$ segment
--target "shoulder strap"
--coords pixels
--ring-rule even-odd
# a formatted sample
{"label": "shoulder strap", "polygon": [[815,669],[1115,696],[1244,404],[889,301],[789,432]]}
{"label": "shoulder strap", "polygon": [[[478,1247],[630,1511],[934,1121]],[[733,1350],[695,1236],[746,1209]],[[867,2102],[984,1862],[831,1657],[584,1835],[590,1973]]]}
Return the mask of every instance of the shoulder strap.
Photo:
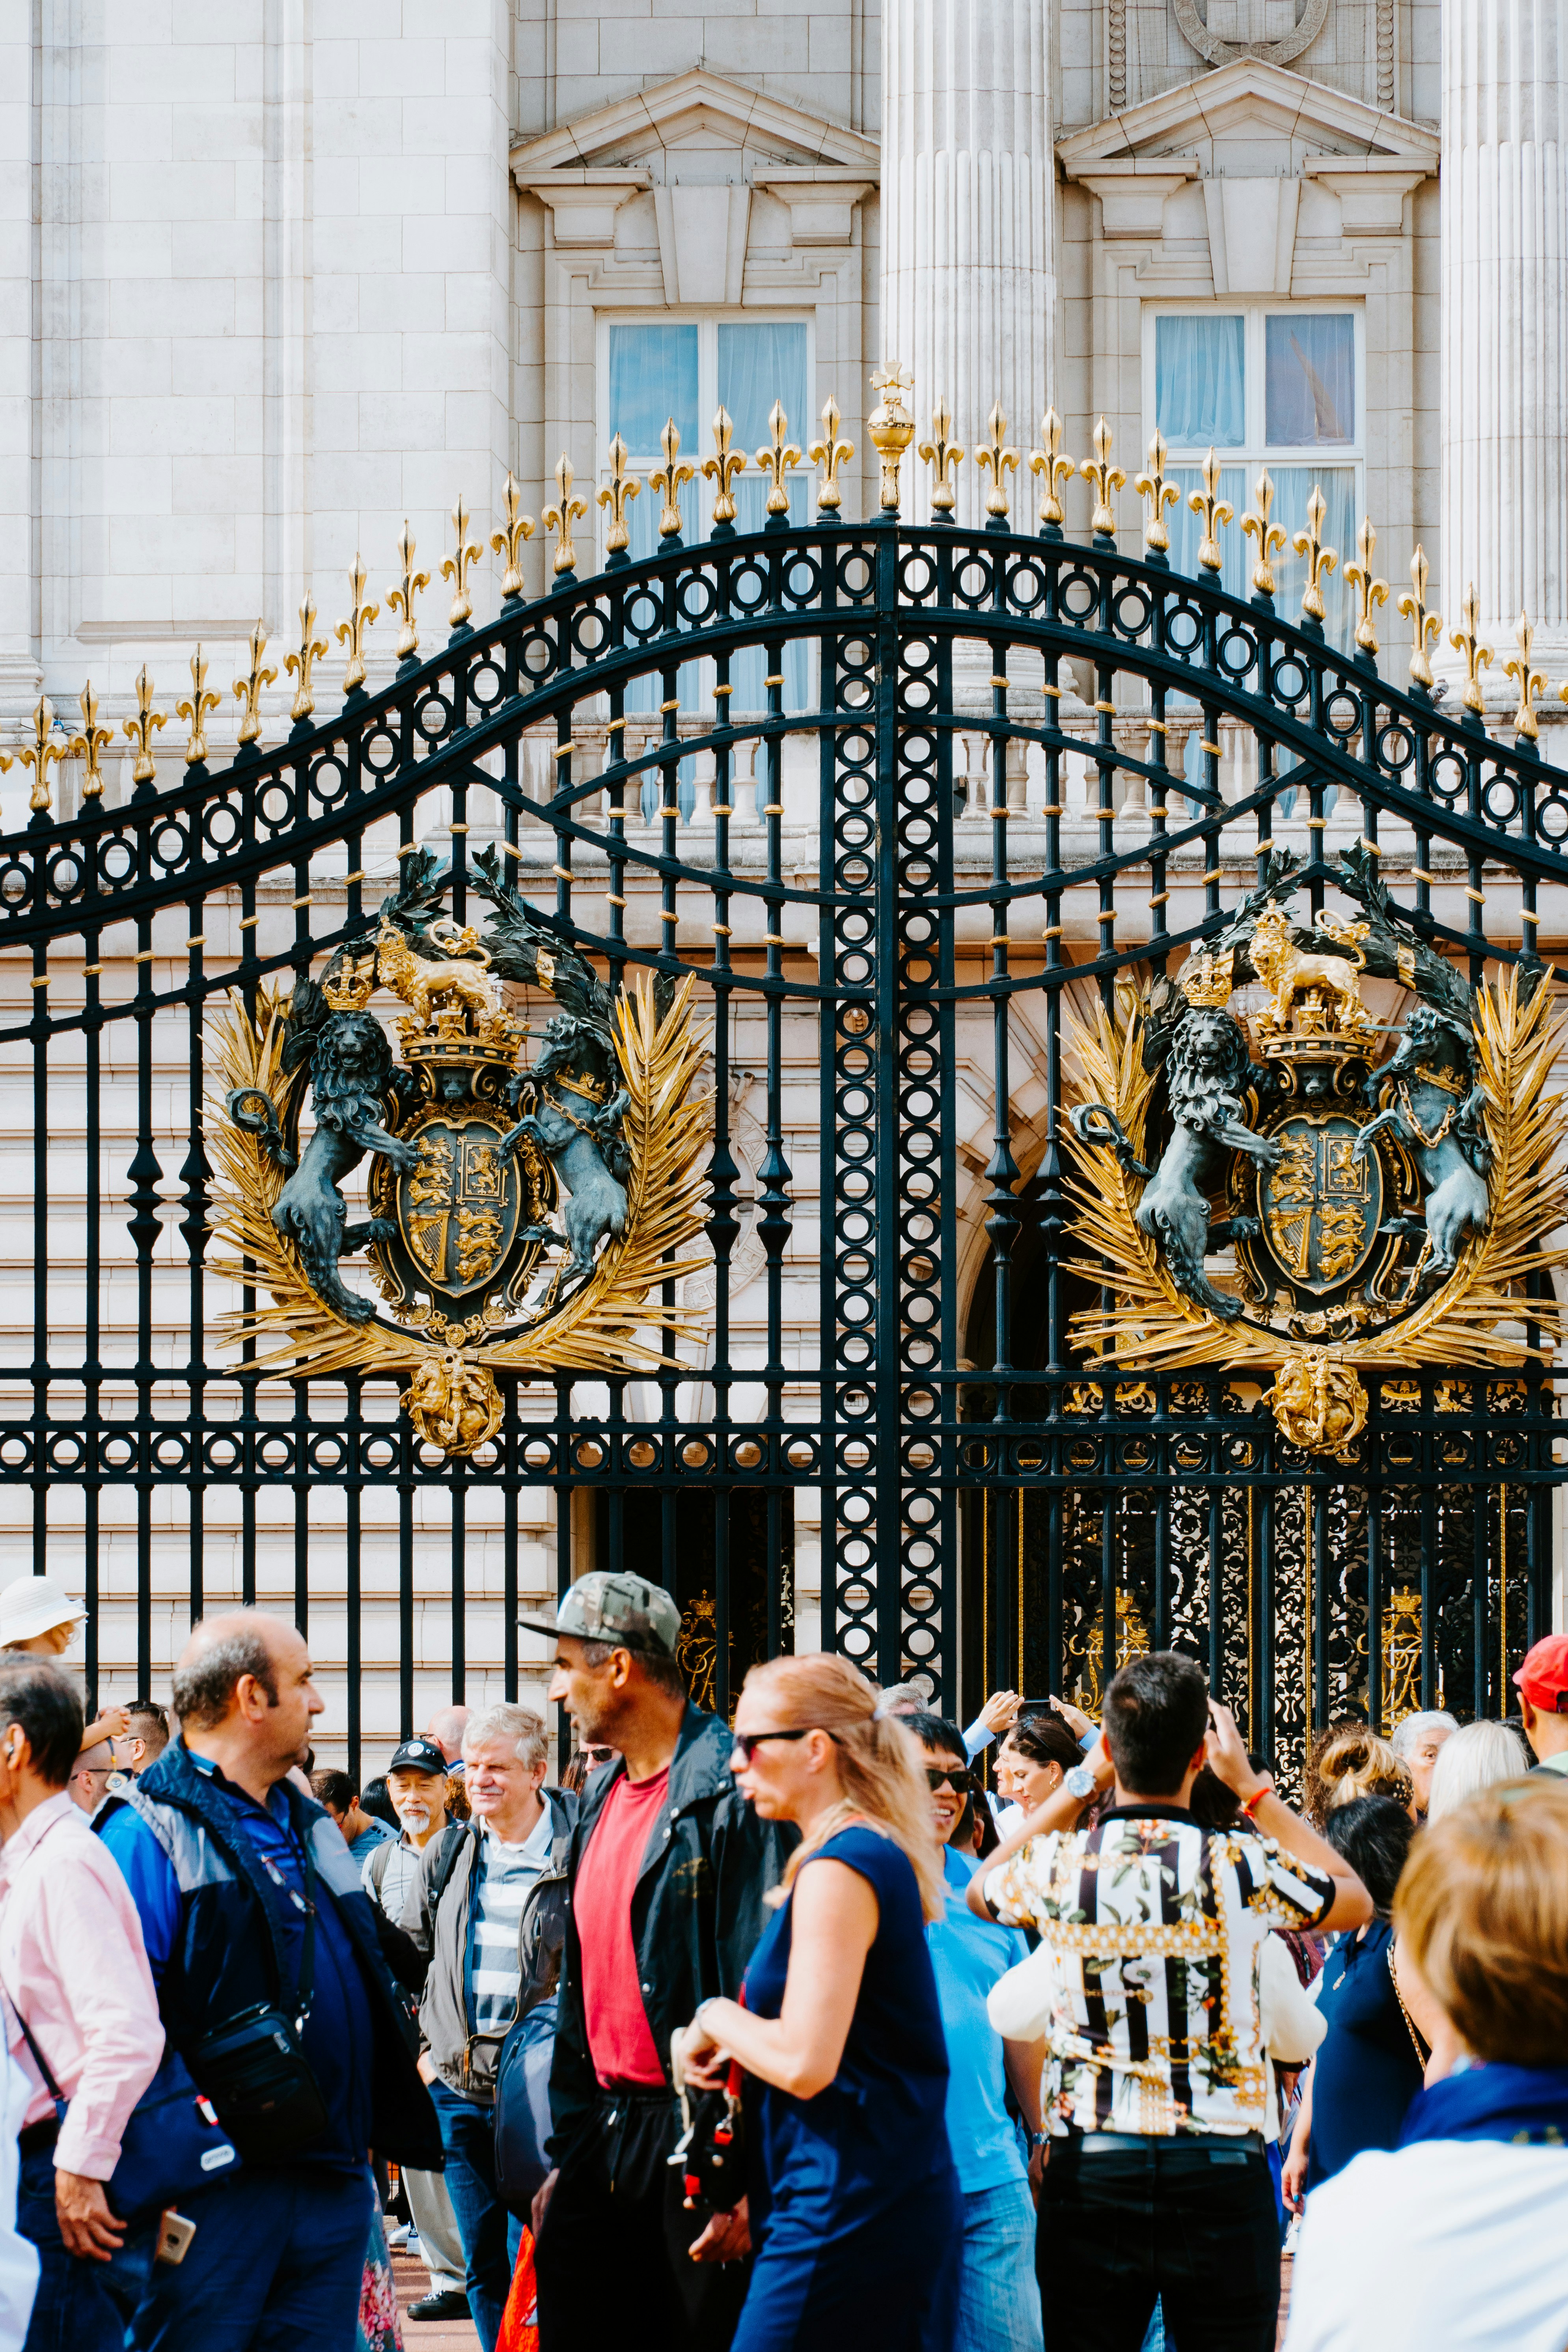
{"label": "shoulder strap", "polygon": [[464,1849],[465,1841],[471,1836],[477,1842],[480,1833],[470,1822],[451,1823],[441,1834],[441,1841],[431,1879],[429,1904],[432,1918],[457,1867]]}
{"label": "shoulder strap", "polygon": [[49,2095],[59,2107],[66,2104],[63,2093],[41,2049],[15,2000],[11,2000],[10,2004],[25,2040],[42,2077],[43,2083]]}
{"label": "shoulder strap", "polygon": [[385,1878],[392,1855],[399,1850],[399,1841],[386,1840],[381,1842],[374,1847],[369,1859],[367,1874],[379,1897],[384,1889]]}

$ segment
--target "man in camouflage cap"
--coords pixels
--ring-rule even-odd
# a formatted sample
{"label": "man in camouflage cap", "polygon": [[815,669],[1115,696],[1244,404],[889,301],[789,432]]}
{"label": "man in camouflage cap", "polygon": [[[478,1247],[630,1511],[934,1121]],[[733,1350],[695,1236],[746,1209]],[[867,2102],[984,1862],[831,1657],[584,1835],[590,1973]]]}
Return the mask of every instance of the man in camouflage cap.
{"label": "man in camouflage cap", "polygon": [[689,1703],[676,1656],[681,1616],[670,1593],[635,1573],[594,1571],[573,1585],[554,1610],[523,1616],[522,1625],[554,1637],[557,1654],[548,1697],[565,1705],[581,1741],[617,1751],[584,1789],[569,1861],[570,1892],[552,2084],[553,2169],[534,2204],[541,2352],[578,2352],[583,2340],[584,2280],[591,2279],[595,2334],[638,2343],[641,2352],[723,2352],[734,2330],[751,2272],[745,2202],[729,2215],[683,2206],[682,2173],[668,2162],[681,2126],[668,2067],[671,2034],[710,1992],[736,1993],[795,1832],[758,1819],[736,1790],[728,1764],[733,1741],[726,1725]]}

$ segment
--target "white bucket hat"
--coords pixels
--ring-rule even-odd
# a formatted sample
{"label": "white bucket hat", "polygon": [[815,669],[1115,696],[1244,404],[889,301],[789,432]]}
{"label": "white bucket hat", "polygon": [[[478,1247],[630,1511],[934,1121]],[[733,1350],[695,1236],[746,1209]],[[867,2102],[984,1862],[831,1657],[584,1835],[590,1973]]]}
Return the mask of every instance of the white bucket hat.
{"label": "white bucket hat", "polygon": [[0,1648],[46,1633],[56,1627],[79,1623],[88,1614],[83,1605],[71,1598],[59,1584],[48,1577],[26,1576],[14,1581],[0,1591]]}

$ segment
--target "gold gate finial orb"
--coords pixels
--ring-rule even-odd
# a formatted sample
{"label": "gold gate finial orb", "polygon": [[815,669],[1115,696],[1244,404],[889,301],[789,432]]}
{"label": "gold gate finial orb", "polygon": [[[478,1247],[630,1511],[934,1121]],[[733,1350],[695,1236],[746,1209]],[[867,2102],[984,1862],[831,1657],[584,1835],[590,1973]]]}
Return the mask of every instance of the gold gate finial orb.
{"label": "gold gate finial orb", "polygon": [[902,394],[913,382],[909,369],[897,362],[886,362],[871,373],[870,381],[882,396],[868,418],[868,431],[880,460],[880,506],[884,512],[897,513],[900,504],[900,465],[915,435],[915,424],[903,402]]}

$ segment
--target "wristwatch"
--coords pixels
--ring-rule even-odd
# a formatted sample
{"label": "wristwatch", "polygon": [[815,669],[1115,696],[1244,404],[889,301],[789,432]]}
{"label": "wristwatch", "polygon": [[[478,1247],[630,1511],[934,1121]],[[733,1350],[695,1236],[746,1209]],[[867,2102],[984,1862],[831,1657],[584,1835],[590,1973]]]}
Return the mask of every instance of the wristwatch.
{"label": "wristwatch", "polygon": [[1095,1795],[1098,1784],[1094,1773],[1087,1766],[1078,1765],[1067,1769],[1063,1777],[1062,1787],[1068,1794],[1080,1803],[1086,1802]]}

